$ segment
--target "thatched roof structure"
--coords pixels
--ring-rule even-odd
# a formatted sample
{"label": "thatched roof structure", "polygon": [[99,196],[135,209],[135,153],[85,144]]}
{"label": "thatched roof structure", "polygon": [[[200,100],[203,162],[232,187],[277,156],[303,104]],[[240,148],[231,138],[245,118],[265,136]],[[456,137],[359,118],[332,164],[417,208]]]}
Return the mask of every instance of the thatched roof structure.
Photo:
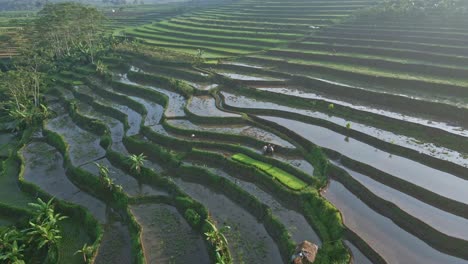
{"label": "thatched roof structure", "polygon": [[292,262],[295,264],[299,264],[314,263],[318,250],[318,246],[308,241],[303,241],[302,243],[298,244],[292,257]]}

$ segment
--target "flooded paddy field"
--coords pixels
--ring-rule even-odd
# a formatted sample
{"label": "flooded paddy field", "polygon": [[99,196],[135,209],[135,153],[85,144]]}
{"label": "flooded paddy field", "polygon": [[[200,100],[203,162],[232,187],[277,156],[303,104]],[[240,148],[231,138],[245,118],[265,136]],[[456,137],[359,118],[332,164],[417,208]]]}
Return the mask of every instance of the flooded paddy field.
{"label": "flooded paddy field", "polygon": [[95,135],[80,128],[72,121],[71,117],[66,114],[63,114],[51,120],[46,124],[46,128],[63,136],[70,147],[70,158],[73,164],[77,166],[102,158],[105,154],[105,152],[99,144],[100,139]]}
{"label": "flooded paddy field", "polygon": [[329,188],[325,191],[325,197],[329,200],[343,212],[345,225],[355,232],[368,243],[389,263],[399,263],[418,262],[423,260],[432,263],[467,263],[467,261],[444,254],[432,248],[425,243],[401,229],[390,220],[373,211],[351,193],[342,185],[335,181],[331,181]]}
{"label": "flooded paddy field", "polygon": [[[377,138],[382,141],[389,143],[398,145],[415,150],[421,153],[441,159],[446,160],[465,167],[468,167],[468,160],[466,154],[427,142],[421,142],[420,140],[402,135],[396,134],[392,132],[376,128],[320,112],[298,108],[294,108],[280,105],[266,101],[259,101],[254,99],[225,92],[223,92],[224,100],[227,105],[237,107],[241,109],[246,108],[271,110],[280,110],[285,112],[298,114],[324,120],[331,122],[339,126],[344,127],[349,123],[351,129],[358,131],[366,135],[370,135]],[[464,130],[460,130],[460,128],[455,128],[451,129],[447,128],[449,131],[459,135],[465,136]]]}
{"label": "flooded paddy field", "polygon": [[165,95],[169,97],[169,102],[164,114],[167,117],[181,117],[185,116],[184,108],[187,103],[185,98],[181,95],[177,93],[160,88],[153,86],[139,85],[139,84],[128,79],[129,78],[125,75],[119,80],[123,83],[133,85],[141,86],[158,92]]}
{"label": "flooded paddy field", "polygon": [[187,182],[182,179],[176,178],[175,181],[180,187],[192,197],[206,205],[219,226],[230,226],[230,231],[225,235],[230,242],[229,246],[232,254],[235,261],[241,263],[248,263],[258,258],[263,259],[269,263],[282,263],[282,259],[279,253],[278,248],[261,223],[243,208],[233,202],[225,196],[214,192],[202,185],[195,183]]}
{"label": "flooded paddy field", "polygon": [[196,97],[192,97],[187,107],[187,109],[195,115],[211,117],[239,117],[239,115],[230,113],[224,112],[215,107],[215,99],[209,96],[198,96]]}
{"label": "flooded paddy field", "polygon": [[177,120],[168,120],[168,123],[173,126],[185,129],[204,131],[214,132],[221,133],[247,136],[276,145],[288,148],[295,148],[292,144],[269,132],[259,128],[251,126],[241,125],[205,125],[201,125],[195,124],[187,120],[179,119]]}
{"label": "flooded paddy field", "polygon": [[[166,195],[166,192],[157,189],[157,188],[150,186],[146,184],[139,183],[136,179],[120,169],[114,166],[106,159],[102,159],[95,162],[101,165],[106,166],[109,170],[109,177],[113,180],[116,185],[121,185],[126,193],[131,196],[141,196],[162,195]],[[81,168],[93,174],[98,178],[99,172],[99,168],[93,163],[85,165]]]}
{"label": "flooded paddy field", "polygon": [[287,208],[281,203],[281,199],[276,198],[271,194],[258,187],[256,184],[245,180],[239,175],[236,177],[218,168],[210,168],[201,164],[191,163],[189,160],[187,163],[191,165],[197,165],[209,170],[209,171],[230,181],[240,186],[244,190],[258,199],[272,210],[274,216],[278,217],[287,228],[291,236],[294,241],[300,241],[307,240],[320,245],[321,241],[319,237],[304,217],[304,216],[294,210]]}
{"label": "flooded paddy field", "polygon": [[167,205],[153,204],[144,204],[140,205],[133,205],[130,209],[139,224],[142,228],[142,240],[145,256],[147,263],[186,263],[190,262],[199,263],[208,263],[209,259],[206,247],[199,234],[194,231],[190,227],[175,208]]}
{"label": "flooded paddy field", "polygon": [[296,121],[275,117],[268,117],[264,116],[263,118],[281,125],[290,128],[303,137],[316,144],[325,148],[331,149],[348,157],[366,164],[371,164],[380,170],[389,173],[389,174],[417,185],[432,191],[443,196],[463,203],[467,203],[468,197],[464,191],[464,185],[468,184],[467,181],[455,176],[426,166],[408,159],[385,152],[351,138],[345,141],[346,136],[334,132],[320,127]]}
{"label": "flooded paddy field", "polygon": [[104,228],[104,234],[95,262],[104,264],[107,263],[131,263],[132,256],[131,249],[131,242],[130,233],[127,226],[118,221],[114,221],[107,224]]}
{"label": "flooded paddy field", "polygon": [[[468,122],[465,115],[468,108],[468,35],[466,15],[429,13],[423,16],[363,15],[386,4],[370,0],[348,1],[250,0],[213,3],[207,1],[194,5],[171,3],[160,10],[151,5],[134,5],[114,11],[105,26],[114,36],[131,38],[136,41],[111,44],[90,63],[80,62],[50,76],[49,91],[41,97],[51,113],[49,119],[30,127],[12,121],[11,104],[1,110],[0,127],[0,204],[9,213],[0,213],[0,227],[19,225],[10,213],[31,213],[27,206],[42,192],[87,210],[92,217],[85,221],[73,213],[60,227],[65,236],[59,245],[60,264],[81,264],[83,255],[74,253],[86,244],[96,248],[94,263],[150,264],[157,263],[284,263],[289,261],[297,244],[308,241],[318,246],[317,263],[451,263],[468,263],[468,255],[464,249],[468,242],[468,149]],[[114,184],[122,187],[122,192],[105,193],[96,163],[106,166]],[[264,154],[264,144],[273,144],[277,151]],[[219,253],[228,260],[215,260]]]}
{"label": "flooded paddy field", "polygon": [[25,160],[25,164],[24,177],[26,181],[33,183],[38,186],[44,191],[52,195],[57,198],[62,199],[68,202],[80,205],[89,210],[96,219],[102,223],[106,222],[106,206],[103,202],[92,196],[82,191],[71,182],[67,177],[65,169],[63,167],[63,157],[56,149],[44,142],[32,142],[24,148],[22,154]]}

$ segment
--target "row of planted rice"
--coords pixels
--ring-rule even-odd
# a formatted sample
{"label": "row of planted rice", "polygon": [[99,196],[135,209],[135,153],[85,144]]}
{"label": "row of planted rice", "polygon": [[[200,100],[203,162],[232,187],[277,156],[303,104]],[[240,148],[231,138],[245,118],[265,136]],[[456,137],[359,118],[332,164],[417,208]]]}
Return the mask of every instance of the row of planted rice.
{"label": "row of planted rice", "polygon": [[128,31],[127,34],[143,39],[146,43],[166,47],[192,52],[203,50],[207,58],[232,56],[238,54],[246,54],[272,48],[303,37],[310,32],[311,28],[324,26],[339,20],[354,10],[364,6],[371,1],[346,1],[345,5],[341,1],[323,2],[316,2],[292,1],[287,3],[271,1],[267,2],[261,1],[239,1],[226,6],[194,12],[165,21],[141,27]]}
{"label": "row of planted rice", "polygon": [[6,12],[2,12],[0,15],[0,58],[9,58],[16,55],[18,52],[18,48],[22,41],[21,30],[22,32],[23,28],[30,20],[34,15],[34,13],[29,11],[10,11]]}
{"label": "row of planted rice", "polygon": [[364,18],[350,19],[334,26],[316,30],[313,34],[302,41],[293,43],[284,48],[273,49],[264,54],[252,57],[252,61],[282,65],[281,70],[303,75],[331,80],[376,92],[395,94],[419,98],[424,101],[441,102],[466,108],[467,64],[467,53],[466,44],[468,40],[468,36],[464,27],[465,19],[457,17],[445,20],[438,24],[429,23],[433,17],[402,21],[395,19]]}

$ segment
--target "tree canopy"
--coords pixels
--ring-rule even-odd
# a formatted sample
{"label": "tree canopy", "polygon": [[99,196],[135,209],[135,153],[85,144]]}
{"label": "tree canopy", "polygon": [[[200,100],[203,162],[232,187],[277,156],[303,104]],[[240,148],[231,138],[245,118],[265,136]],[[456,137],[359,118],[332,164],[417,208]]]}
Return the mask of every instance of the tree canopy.
{"label": "tree canopy", "polygon": [[68,3],[46,4],[36,17],[22,32],[24,36],[19,49],[19,55],[13,59],[13,68],[5,73],[0,73],[0,91],[8,96],[8,100],[4,100],[2,104],[13,119],[17,121],[17,128],[21,129],[39,123],[50,114],[41,100],[42,94],[48,85],[48,76],[58,71],[70,68],[77,64],[96,64],[95,59],[100,52],[108,49],[113,43],[113,39],[106,36],[102,26],[106,18],[95,8],[76,3]]}
{"label": "tree canopy", "polygon": [[96,8],[75,3],[70,2],[68,3],[48,4],[38,13],[38,17],[31,28],[32,44],[36,46],[36,50],[41,50],[47,55],[51,56],[55,59],[78,56],[85,56],[92,62],[97,51],[102,48],[100,44],[104,34],[102,27],[105,17]]}

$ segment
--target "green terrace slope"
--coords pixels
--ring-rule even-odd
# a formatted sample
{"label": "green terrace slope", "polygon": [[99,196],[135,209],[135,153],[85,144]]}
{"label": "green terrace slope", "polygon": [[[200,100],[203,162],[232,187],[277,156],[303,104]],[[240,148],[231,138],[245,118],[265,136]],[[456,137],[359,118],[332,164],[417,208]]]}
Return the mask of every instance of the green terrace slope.
{"label": "green terrace slope", "polygon": [[466,18],[456,17],[435,23],[436,17],[400,19],[356,18],[318,30],[311,35],[298,42],[293,42],[286,46],[270,50],[264,54],[250,56],[250,61],[266,65],[276,65],[278,70],[315,78],[323,79],[372,91],[416,97],[429,101],[443,102],[465,108],[468,106],[468,48],[468,32],[465,27],[468,22]]}
{"label": "green terrace slope", "polygon": [[239,1],[231,4],[204,10],[197,11],[170,19],[126,31],[127,35],[143,40],[149,44],[195,53],[199,50],[207,51],[206,58],[221,57],[227,57],[239,54],[247,54],[270,49],[297,40],[302,39],[318,28],[335,23],[351,14],[356,10],[369,6],[375,1],[296,1]]}
{"label": "green terrace slope", "polygon": [[286,186],[294,190],[300,190],[306,187],[306,183],[286,172],[269,164],[262,162],[258,161],[247,156],[242,154],[237,154],[232,156],[232,159],[248,165],[253,166],[265,172],[270,175],[275,179],[276,179]]}

